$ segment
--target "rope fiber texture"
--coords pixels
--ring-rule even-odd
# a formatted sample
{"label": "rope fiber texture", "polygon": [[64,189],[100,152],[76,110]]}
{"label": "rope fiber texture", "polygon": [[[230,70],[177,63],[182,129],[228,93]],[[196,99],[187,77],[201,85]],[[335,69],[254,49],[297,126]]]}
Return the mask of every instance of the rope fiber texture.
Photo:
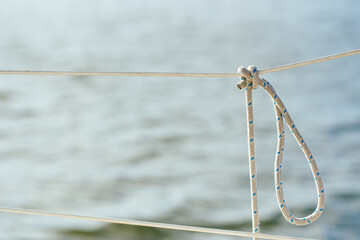
{"label": "rope fiber texture", "polygon": [[[317,165],[314,158],[301,135],[296,127],[283,103],[269,82],[264,79],[259,78],[259,72],[255,66],[249,66],[246,70],[245,66],[238,69],[241,81],[236,85],[240,89],[245,88],[245,94],[247,110],[247,119],[249,158],[250,170],[251,201],[252,209],[252,224],[254,233],[260,231],[260,225],[258,213],[258,207],[256,183],[255,141],[254,134],[253,104],[252,101],[252,91],[259,86],[263,88],[274,102],[278,139],[277,148],[275,156],[275,167],[274,171],[275,179],[275,189],[279,208],[286,220],[295,225],[307,225],[319,218],[324,209],[325,197],[324,188]],[[303,152],[309,164],[315,181],[318,197],[317,207],[313,213],[305,217],[295,217],[288,209],[286,205],[283,193],[281,175],[282,159],[284,148],[284,118],[289,128]]]}

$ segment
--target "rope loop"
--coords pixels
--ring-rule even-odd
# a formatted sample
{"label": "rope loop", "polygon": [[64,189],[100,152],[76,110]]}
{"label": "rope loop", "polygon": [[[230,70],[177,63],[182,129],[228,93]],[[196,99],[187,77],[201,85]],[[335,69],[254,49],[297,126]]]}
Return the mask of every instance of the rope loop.
{"label": "rope loop", "polygon": [[[252,90],[256,89],[259,85],[268,93],[274,104],[278,138],[277,148],[275,156],[275,167],[274,171],[275,179],[275,189],[279,208],[286,220],[295,225],[306,225],[316,220],[323,213],[325,201],[325,197],[324,188],[317,165],[313,156],[300,133],[296,127],[283,103],[270,83],[264,79],[259,78],[259,73],[255,66],[250,66],[246,69],[245,67],[239,67],[238,71],[240,74],[241,81],[236,85],[240,89],[245,88],[245,93],[247,110],[248,130],[249,158],[250,167],[251,199],[253,215],[252,214],[253,224],[253,232],[257,232],[260,226],[258,218],[258,209],[256,189],[256,177],[255,154],[254,122],[253,115]],[[283,192],[283,184],[281,179],[282,159],[285,139],[284,138],[284,118],[286,123],[307,159],[309,165],[315,182],[318,198],[317,207],[313,213],[305,217],[295,217],[288,209],[285,203]]]}

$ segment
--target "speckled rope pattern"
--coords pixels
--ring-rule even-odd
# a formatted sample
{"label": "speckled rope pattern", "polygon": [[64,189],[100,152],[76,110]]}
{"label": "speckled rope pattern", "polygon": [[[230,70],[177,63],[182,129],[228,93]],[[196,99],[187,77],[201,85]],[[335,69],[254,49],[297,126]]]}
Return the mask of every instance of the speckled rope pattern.
{"label": "speckled rope pattern", "polygon": [[[259,86],[265,90],[273,101],[276,115],[278,141],[275,159],[275,169],[274,173],[275,177],[275,187],[278,204],[283,216],[291,223],[297,225],[306,225],[316,220],[322,213],[324,209],[325,197],[323,184],[314,158],[291,118],[283,103],[271,85],[264,79],[259,79],[259,73],[255,66],[249,66],[247,70],[245,67],[241,67],[237,70],[241,75],[241,80],[237,85],[239,89],[245,88],[245,93],[247,109],[248,133],[249,152],[250,174],[252,213],[253,232],[260,232],[260,227],[258,209],[256,183],[256,172],[255,151],[254,128],[252,94],[252,90],[256,89]],[[307,159],[313,175],[315,182],[318,195],[318,202],[315,211],[310,215],[301,218],[293,216],[286,206],[283,193],[281,175],[282,159],[284,148],[284,122],[284,118],[288,126]]]}

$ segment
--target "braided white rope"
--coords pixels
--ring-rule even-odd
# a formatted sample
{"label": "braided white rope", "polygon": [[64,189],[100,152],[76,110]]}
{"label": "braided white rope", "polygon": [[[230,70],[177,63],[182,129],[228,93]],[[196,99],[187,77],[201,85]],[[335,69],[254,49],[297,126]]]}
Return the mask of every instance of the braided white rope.
{"label": "braided white rope", "polygon": [[[255,151],[254,128],[252,94],[252,90],[253,90],[260,86],[265,90],[273,101],[277,120],[277,125],[278,141],[275,162],[275,187],[278,204],[283,215],[290,223],[297,225],[306,225],[317,219],[323,212],[325,200],[324,187],[314,158],[302,137],[296,127],[284,105],[272,86],[264,79],[259,79],[259,73],[254,65],[247,68],[241,66],[238,70],[241,76],[241,80],[237,85],[239,89],[246,88],[245,92],[247,109],[249,154],[250,170],[250,175],[252,215],[253,232],[259,232],[260,228],[258,213],[258,208],[256,186],[256,172]],[[293,216],[288,209],[285,203],[282,186],[281,175],[281,165],[284,148],[284,127],[283,118],[285,120],[292,133],[306,157],[310,166],[315,182],[318,195],[318,201],[317,206],[314,212],[306,217],[301,218]]]}

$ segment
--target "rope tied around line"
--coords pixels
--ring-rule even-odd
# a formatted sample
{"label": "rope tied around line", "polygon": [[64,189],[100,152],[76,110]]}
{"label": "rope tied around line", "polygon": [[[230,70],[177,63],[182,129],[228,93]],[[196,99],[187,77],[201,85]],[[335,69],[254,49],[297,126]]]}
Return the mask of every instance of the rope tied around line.
{"label": "rope tied around line", "polygon": [[[258,207],[256,183],[256,172],[255,151],[254,126],[252,96],[252,90],[256,89],[258,86],[262,87],[274,102],[278,139],[277,148],[275,158],[275,167],[274,171],[275,179],[275,189],[279,208],[286,220],[295,225],[307,225],[319,218],[324,209],[325,197],[324,188],[317,165],[314,158],[301,135],[297,129],[282,101],[281,100],[270,83],[264,79],[260,79],[258,69],[254,66],[250,66],[246,69],[245,67],[239,67],[238,71],[241,76],[241,81],[236,85],[240,89],[246,88],[245,94],[247,110],[248,147],[249,151],[250,177],[251,196],[252,216],[252,220],[253,232],[259,232],[260,228],[260,224],[258,214]],[[281,176],[282,160],[285,139],[284,124],[284,118],[293,135],[303,152],[308,161],[311,170],[313,175],[318,195],[317,207],[313,213],[305,217],[300,218],[293,215],[288,209],[286,205],[283,193]]]}

